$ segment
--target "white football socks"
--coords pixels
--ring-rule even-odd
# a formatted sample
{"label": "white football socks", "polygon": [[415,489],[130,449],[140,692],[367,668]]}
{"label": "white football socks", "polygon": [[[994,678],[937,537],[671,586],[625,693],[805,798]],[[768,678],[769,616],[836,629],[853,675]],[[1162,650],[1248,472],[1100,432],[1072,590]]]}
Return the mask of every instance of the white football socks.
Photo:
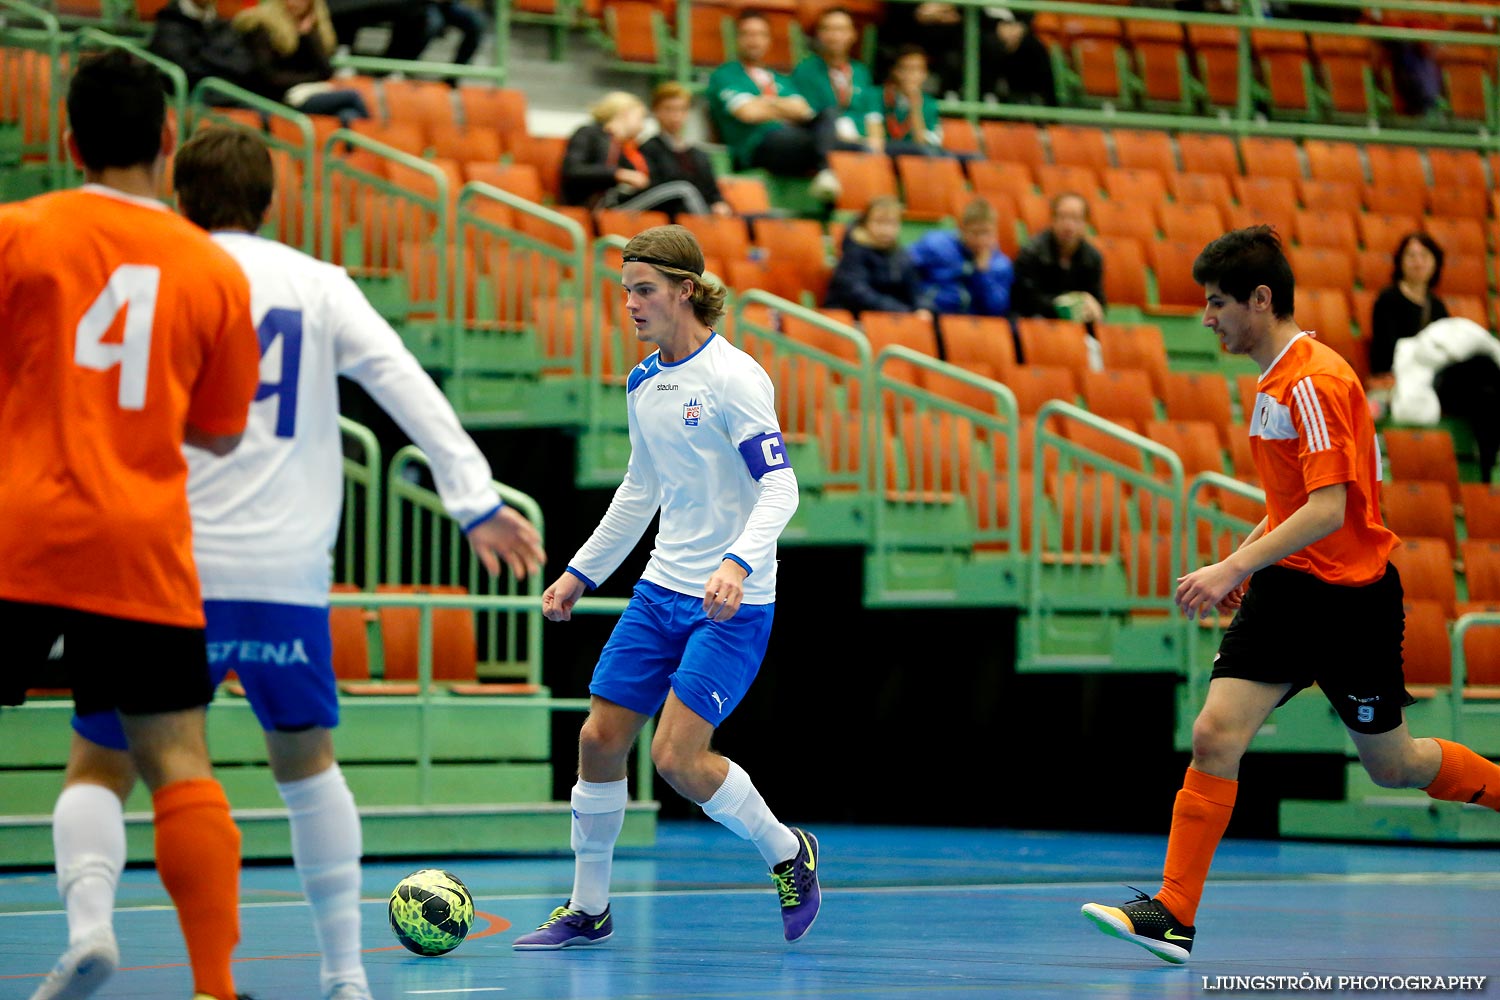
{"label": "white football socks", "polygon": [[360,949],[360,863],[362,839],[357,806],[337,763],[317,775],[276,786],[289,811],[293,859],[313,915],[322,958],[321,983],[325,992],[336,982],[349,982],[368,987]]}
{"label": "white football socks", "polygon": [[774,816],[744,770],[726,757],[729,770],[724,782],[707,803],[701,805],[707,815],[742,838],[753,842],[770,868],[796,856],[799,844],[794,834]]}
{"label": "white football socks", "polygon": [[66,906],[70,945],[75,944],[95,930],[112,927],[112,914],[119,877],[125,863],[126,845],[122,803],[113,791],[96,784],[78,783],[66,787],[57,800],[53,815],[53,838],[59,893]]}
{"label": "white football socks", "polygon": [[580,778],[571,791],[572,821],[571,846],[575,853],[575,880],[571,898],[572,908],[593,915],[602,914],[608,904],[614,847],[623,827],[628,792],[626,779],[608,782],[587,782]]}

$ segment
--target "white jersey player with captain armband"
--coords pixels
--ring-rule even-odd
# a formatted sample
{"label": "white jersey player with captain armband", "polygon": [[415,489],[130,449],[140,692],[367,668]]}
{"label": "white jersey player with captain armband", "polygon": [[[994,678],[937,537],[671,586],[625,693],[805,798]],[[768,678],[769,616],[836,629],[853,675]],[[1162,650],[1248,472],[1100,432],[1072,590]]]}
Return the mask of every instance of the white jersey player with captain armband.
{"label": "white jersey player with captain armband", "polygon": [[754,843],[771,871],[787,941],[806,934],[820,909],[817,838],[778,821],[742,767],[709,749],[713,734],[745,696],[765,655],[775,608],[777,539],[797,509],[798,484],[778,425],[771,381],[758,364],[711,329],[723,313],[724,289],[705,274],[702,251],[692,233],[678,225],[648,229],[626,244],[622,274],[627,309],[638,339],[660,348],[630,373],[626,388],[631,453],[627,471],[598,527],[543,597],[544,614],[553,621],[567,620],[583,591],[605,581],[630,552],[660,510],[660,523],[651,558],[596,665],[590,686],[591,707],[580,736],[579,779],[571,794],[575,881],[571,897],[537,928],[512,942],[517,950],[548,950],[601,943],[614,933],[609,890],[613,851],[627,808],[626,756],[647,719],[662,711],[651,750],[658,773],[677,791],[735,834]]}
{"label": "white jersey player with captain armband", "polygon": [[[444,507],[464,528],[476,555],[493,574],[503,559],[517,575],[539,570],[543,557],[536,528],[499,500],[488,464],[443,396],[344,270],[255,234],[268,206],[273,174],[262,140],[238,129],[201,132],[179,155],[176,183],[183,211],[235,259],[248,275],[261,348],[261,381],[241,446],[225,459],[190,449],[188,494],[193,518],[194,551],[204,598],[209,659],[216,682],[234,669],[266,734],[272,771],[290,816],[293,858],[311,905],[322,955],[320,995],[333,1000],[368,1000],[370,992],[360,953],[359,889],[360,829],[356,805],[333,755],[331,732],[340,719],[332,667],[328,598],[343,492],[341,436],[338,421],[338,375],[360,383],[428,456]],[[102,714],[75,718],[75,728],[103,761],[124,744],[116,715]]]}

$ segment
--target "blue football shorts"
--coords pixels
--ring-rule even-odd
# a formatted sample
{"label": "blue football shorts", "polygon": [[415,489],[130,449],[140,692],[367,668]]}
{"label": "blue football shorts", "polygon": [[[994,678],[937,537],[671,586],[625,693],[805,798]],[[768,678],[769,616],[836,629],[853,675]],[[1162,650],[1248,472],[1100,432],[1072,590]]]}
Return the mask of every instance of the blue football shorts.
{"label": "blue football shorts", "polygon": [[[205,601],[205,632],[211,682],[216,688],[233,669],[260,724],[267,731],[302,731],[316,727],[335,728],[339,722],[338,699],[332,668],[329,608],[242,601]],[[123,728],[115,711],[74,715],[73,729],[99,746],[120,750],[127,749]]]}
{"label": "blue football shorts", "polygon": [[690,709],[717,728],[745,696],[764,658],[774,615],[774,604],[742,605],[734,617],[726,621],[711,621],[704,615],[703,598],[681,594],[642,579],[605,645],[593,674],[590,693],[641,714],[652,715],[664,704],[669,688]]}

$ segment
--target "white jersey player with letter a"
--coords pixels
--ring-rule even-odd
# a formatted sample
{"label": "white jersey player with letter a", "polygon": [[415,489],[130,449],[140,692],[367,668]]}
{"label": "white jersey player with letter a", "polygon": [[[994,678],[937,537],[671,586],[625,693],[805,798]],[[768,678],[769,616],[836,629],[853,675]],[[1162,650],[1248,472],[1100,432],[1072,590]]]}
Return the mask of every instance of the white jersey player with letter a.
{"label": "white jersey player with letter a", "polygon": [[500,500],[491,484],[491,470],[438,389],[342,268],[321,262],[284,245],[246,233],[219,232],[213,238],[239,262],[250,279],[253,312],[262,349],[261,384],[240,449],[226,460],[197,451],[190,453],[189,497],[194,519],[194,548],[205,599],[325,605],[330,583],[330,552],[336,537],[343,498],[342,452],[338,421],[337,375],[359,382],[431,459],[438,490],[449,513],[467,529],[499,510]]}

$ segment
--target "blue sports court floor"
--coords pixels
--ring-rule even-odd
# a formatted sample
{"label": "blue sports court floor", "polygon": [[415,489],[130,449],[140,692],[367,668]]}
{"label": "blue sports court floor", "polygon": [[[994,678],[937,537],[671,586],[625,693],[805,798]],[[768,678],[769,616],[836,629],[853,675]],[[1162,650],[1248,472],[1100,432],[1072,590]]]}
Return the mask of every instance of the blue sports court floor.
{"label": "blue sports court floor", "polygon": [[[378,1000],[412,997],[512,1000],[666,1000],[993,997],[1203,998],[1219,976],[1488,976],[1483,993],[1500,997],[1500,853],[1492,850],[1229,841],[1222,845],[1200,917],[1193,964],[1169,967],[1137,947],[1100,935],[1077,912],[1086,901],[1120,902],[1130,897],[1122,882],[1155,891],[1165,842],[1159,837],[813,826],[821,841],[825,899],[819,922],[800,944],[784,944],[774,896],[753,848],[708,822],[663,823],[657,848],[623,853],[615,865],[615,938],[601,946],[553,953],[513,953],[510,941],[543,918],[571,889],[570,857],[377,863],[365,868],[364,937],[371,980]],[[236,973],[239,987],[262,1000],[316,999],[317,966],[310,925],[290,867],[251,867],[244,874],[243,936]],[[98,997],[186,1000],[191,986],[174,917],[153,870],[130,870],[123,879],[117,923],[124,966]],[[402,874],[428,863],[452,869],[469,884],[483,916],[465,945],[444,958],[421,959],[396,947],[385,921],[385,896]],[[0,874],[0,998],[27,997],[66,935],[50,872]],[[1408,991],[1362,989],[1359,996],[1408,995]]]}

